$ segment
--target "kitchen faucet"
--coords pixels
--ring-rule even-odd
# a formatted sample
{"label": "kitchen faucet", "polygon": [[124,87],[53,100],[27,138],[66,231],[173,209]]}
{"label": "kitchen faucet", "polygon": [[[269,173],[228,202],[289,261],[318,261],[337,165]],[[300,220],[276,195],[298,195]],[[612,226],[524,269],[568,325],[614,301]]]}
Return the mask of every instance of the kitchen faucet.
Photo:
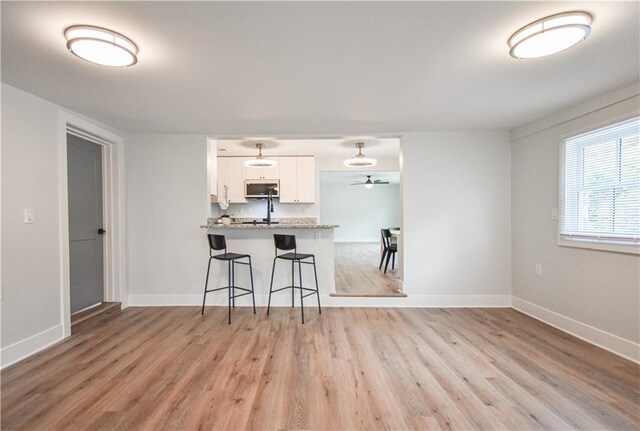
{"label": "kitchen faucet", "polygon": [[273,193],[274,189],[270,187],[267,191],[267,216],[266,221],[269,226],[271,223],[271,213],[274,212],[273,199]]}

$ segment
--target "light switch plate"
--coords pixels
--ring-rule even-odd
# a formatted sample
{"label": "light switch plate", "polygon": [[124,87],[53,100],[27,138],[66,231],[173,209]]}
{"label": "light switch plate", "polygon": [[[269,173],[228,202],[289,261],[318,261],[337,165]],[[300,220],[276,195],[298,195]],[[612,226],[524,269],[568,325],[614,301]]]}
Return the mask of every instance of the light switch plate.
{"label": "light switch plate", "polygon": [[551,212],[551,216],[552,220],[558,220],[558,208],[552,208]]}
{"label": "light switch plate", "polygon": [[316,232],[315,235],[315,241],[321,241],[321,234],[318,232]]}
{"label": "light switch plate", "polygon": [[535,272],[536,276],[541,276],[542,274],[542,264],[538,263],[536,263],[535,266]]}
{"label": "light switch plate", "polygon": [[34,223],[34,210],[31,208],[25,208],[24,211],[24,223],[26,224],[30,224]]}

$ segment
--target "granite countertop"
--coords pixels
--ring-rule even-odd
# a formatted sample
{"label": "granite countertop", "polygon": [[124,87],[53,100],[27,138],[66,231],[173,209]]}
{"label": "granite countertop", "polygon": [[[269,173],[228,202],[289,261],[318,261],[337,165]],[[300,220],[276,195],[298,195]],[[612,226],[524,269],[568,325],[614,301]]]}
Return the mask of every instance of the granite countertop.
{"label": "granite countertop", "polygon": [[249,224],[235,223],[230,225],[218,224],[214,224],[201,226],[202,228],[219,229],[330,229],[339,227],[339,225],[319,224],[297,224],[281,223],[268,225],[266,224]]}
{"label": "granite countertop", "polygon": [[270,225],[257,223],[241,223],[244,222],[251,222],[255,219],[241,218],[237,218],[229,225],[218,224],[216,219],[209,218],[207,221],[207,225],[202,225],[201,228],[222,229],[329,229],[338,228],[340,225],[324,224],[318,224],[316,218],[308,217],[302,217],[298,218],[277,218],[273,219],[274,223]]}

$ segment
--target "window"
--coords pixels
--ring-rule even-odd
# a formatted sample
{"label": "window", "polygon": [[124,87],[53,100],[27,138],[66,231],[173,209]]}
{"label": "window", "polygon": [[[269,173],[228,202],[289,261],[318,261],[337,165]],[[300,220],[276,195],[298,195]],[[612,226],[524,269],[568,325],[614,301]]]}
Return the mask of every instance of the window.
{"label": "window", "polygon": [[640,245],[640,117],[632,119],[565,139],[563,149],[564,157],[562,169],[560,239],[636,246]]}

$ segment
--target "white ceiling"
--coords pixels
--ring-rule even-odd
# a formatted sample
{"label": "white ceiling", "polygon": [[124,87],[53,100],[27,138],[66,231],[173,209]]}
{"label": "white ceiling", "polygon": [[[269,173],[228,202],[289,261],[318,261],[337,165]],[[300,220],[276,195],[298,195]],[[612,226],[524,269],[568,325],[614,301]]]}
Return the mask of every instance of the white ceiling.
{"label": "white ceiling", "polygon": [[254,138],[236,139],[217,139],[218,155],[223,156],[253,156],[257,154],[256,143],[264,143],[263,152],[264,156],[295,155],[306,155],[329,158],[342,157],[346,159],[353,156],[357,153],[355,142],[364,142],[363,154],[376,158],[389,157],[399,157],[399,138],[388,138],[364,137],[346,137],[338,139],[280,139],[265,137],[258,139]]}
{"label": "white ceiling", "polygon": [[367,180],[367,175],[371,175],[371,180],[374,181],[376,180],[387,181],[391,184],[400,184],[400,173],[396,171],[372,172],[361,172],[359,173],[351,171],[347,172],[339,171],[324,172],[320,171],[320,184],[331,184],[350,185],[354,182],[363,182]]}
{"label": "white ceiling", "polygon": [[[638,81],[640,56],[639,2],[144,2],[2,2],[2,81],[128,132],[161,133],[194,133],[237,136],[272,135],[311,136],[397,133],[411,131],[466,129],[506,129],[540,118],[580,101]],[[548,58],[518,61],[508,56],[507,38],[522,25],[547,15],[579,8],[594,15],[592,35],[579,46]],[[125,69],[111,69],[83,62],[66,51],[63,30],[73,24],[91,24],[110,28],[131,37],[140,48],[138,65]]]}

